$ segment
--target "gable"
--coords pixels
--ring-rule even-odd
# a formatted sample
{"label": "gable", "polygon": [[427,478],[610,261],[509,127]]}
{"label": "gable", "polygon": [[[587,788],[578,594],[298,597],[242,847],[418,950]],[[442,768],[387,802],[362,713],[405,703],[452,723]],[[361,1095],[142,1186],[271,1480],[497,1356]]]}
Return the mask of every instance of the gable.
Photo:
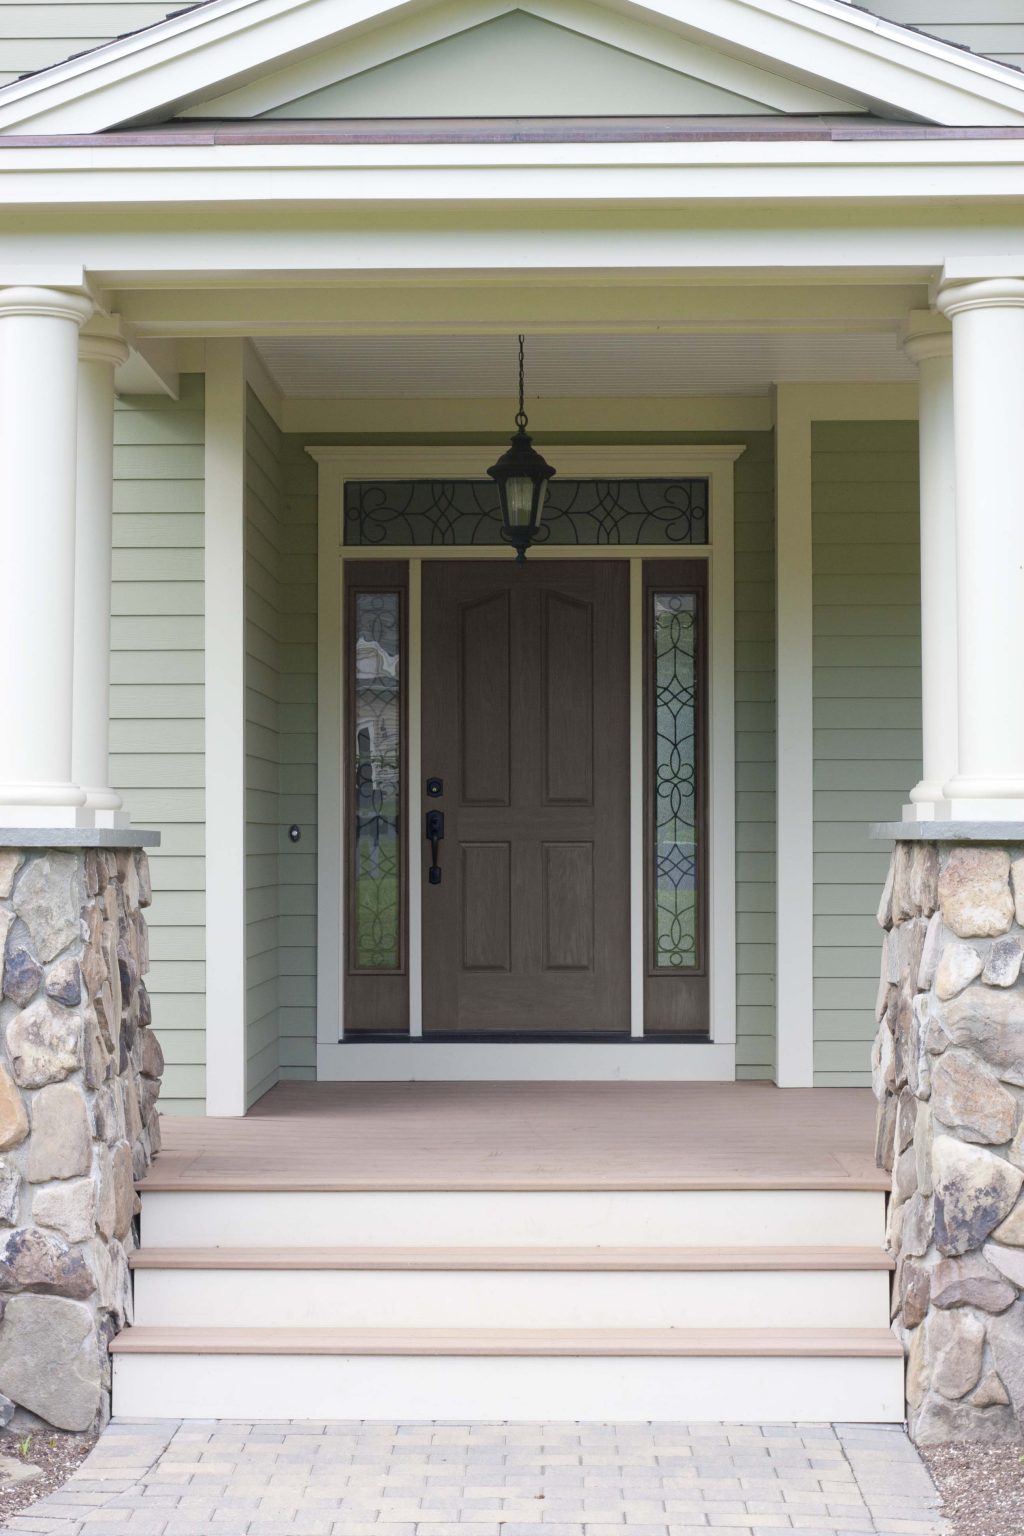
{"label": "gable", "polygon": [[885,118],[972,127],[1024,124],[1024,74],[878,19],[843,0],[526,0],[334,0],[208,0],[194,8],[0,89],[0,133],[81,134],[184,117],[430,116],[621,116],[867,112]]}
{"label": "gable", "polygon": [[552,116],[765,114],[781,110],[775,105],[540,18],[524,10],[513,10],[444,39],[280,104],[258,115],[268,118],[315,118]]}

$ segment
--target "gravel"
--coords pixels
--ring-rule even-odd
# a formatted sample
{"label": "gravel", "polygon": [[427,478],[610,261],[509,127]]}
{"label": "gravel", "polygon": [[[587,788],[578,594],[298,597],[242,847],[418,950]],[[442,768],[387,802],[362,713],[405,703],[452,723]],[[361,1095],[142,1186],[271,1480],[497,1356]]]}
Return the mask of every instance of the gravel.
{"label": "gravel", "polygon": [[919,1448],[942,1497],[944,1510],[954,1536],[1020,1536],[1024,1531],[1024,1442],[989,1444],[957,1442],[941,1446]]}
{"label": "gravel", "polygon": [[[19,1431],[10,1430],[0,1434],[0,1523],[62,1486],[77,1468],[96,1443],[96,1434],[74,1434],[51,1430]],[[34,1468],[38,1469],[37,1474],[24,1477]]]}

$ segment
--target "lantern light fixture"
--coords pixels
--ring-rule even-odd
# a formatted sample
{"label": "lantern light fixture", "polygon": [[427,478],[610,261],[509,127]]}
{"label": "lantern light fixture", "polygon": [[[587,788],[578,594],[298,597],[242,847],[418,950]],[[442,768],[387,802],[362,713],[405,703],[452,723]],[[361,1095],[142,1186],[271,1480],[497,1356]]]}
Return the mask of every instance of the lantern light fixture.
{"label": "lantern light fixture", "polygon": [[497,484],[501,508],[504,537],[516,549],[516,563],[524,564],[526,552],[539,533],[549,481],[556,472],[533,446],[531,437],[525,432],[529,421],[524,408],[524,336],[519,334],[519,408],[515,417],[516,431],[507,450],[486,472]]}

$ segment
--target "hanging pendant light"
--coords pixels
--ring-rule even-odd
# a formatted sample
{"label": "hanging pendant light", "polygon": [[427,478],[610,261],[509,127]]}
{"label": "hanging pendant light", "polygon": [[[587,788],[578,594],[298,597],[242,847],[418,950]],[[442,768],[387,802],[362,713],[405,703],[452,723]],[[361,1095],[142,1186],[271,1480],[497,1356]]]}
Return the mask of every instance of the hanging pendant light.
{"label": "hanging pendant light", "polygon": [[505,538],[515,547],[517,563],[524,563],[526,551],[537,536],[541,524],[548,483],[556,472],[533,447],[531,438],[525,430],[528,422],[524,407],[524,335],[519,335],[519,408],[515,418],[517,429],[506,452],[486,472],[498,485]]}

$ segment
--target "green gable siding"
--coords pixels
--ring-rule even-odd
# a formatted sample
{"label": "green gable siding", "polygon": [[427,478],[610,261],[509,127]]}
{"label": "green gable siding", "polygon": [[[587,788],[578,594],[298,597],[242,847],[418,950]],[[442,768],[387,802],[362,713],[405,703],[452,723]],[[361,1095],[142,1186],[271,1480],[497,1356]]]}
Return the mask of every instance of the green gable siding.
{"label": "green gable siding", "polygon": [[111,774],[135,825],[160,830],[163,845],[151,855],[154,899],[149,915],[152,968],[147,983],[152,994],[154,1022],[167,1062],[161,1105],[166,1111],[203,1113],[205,1106],[204,533],[204,402],[202,377],[183,377],[180,400],[122,397],[115,413],[112,621]]}
{"label": "green gable siding", "polygon": [[867,1084],[881,944],[875,913],[891,850],[867,839],[868,822],[899,819],[910,790],[920,777],[920,617],[917,428],[914,422],[838,422],[813,425],[814,766],[814,1081],[825,1086]]}

